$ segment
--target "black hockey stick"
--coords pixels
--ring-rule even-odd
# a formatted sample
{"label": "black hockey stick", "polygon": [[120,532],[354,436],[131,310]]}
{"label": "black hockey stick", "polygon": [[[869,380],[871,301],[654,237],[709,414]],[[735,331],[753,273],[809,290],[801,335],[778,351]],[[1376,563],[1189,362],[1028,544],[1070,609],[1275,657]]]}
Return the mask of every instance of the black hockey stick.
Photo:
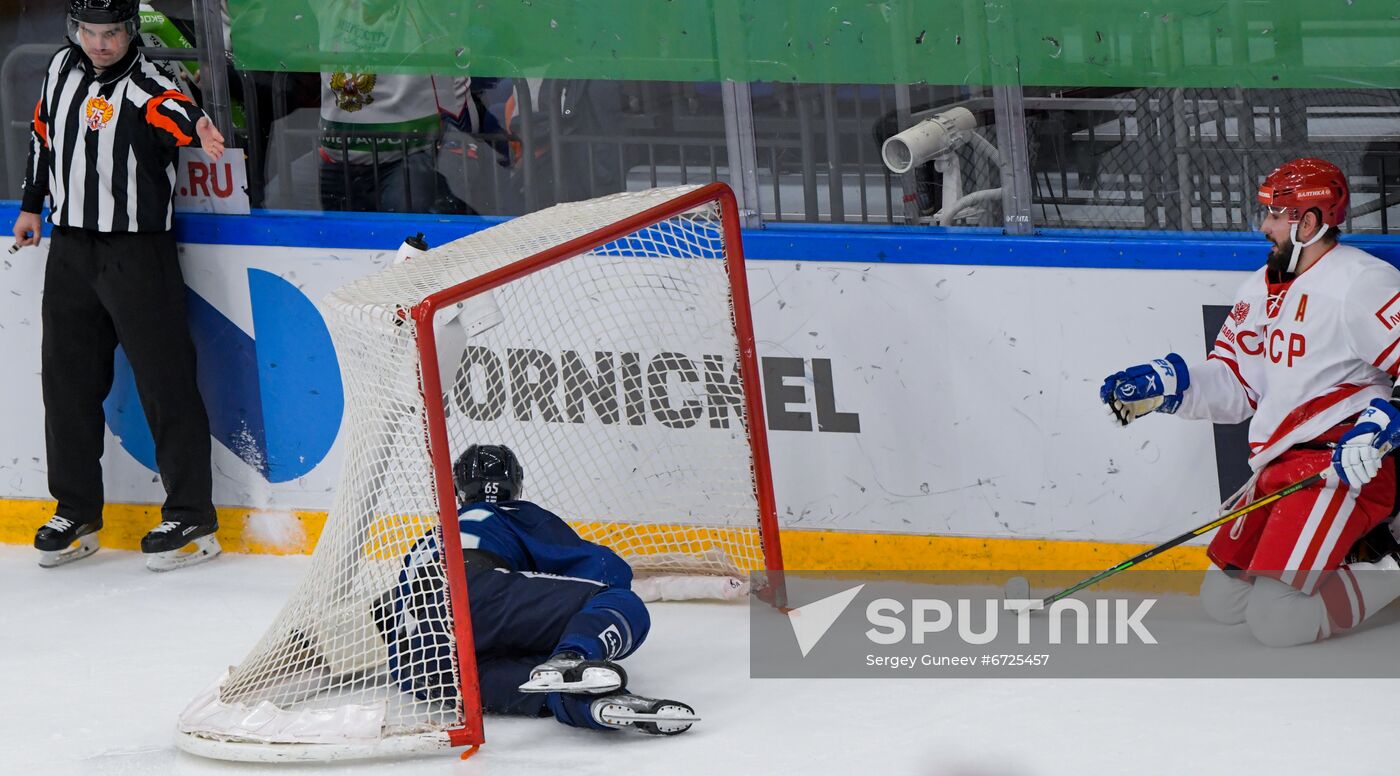
{"label": "black hockey stick", "polygon": [[[1279,500],[1328,478],[1332,468],[1330,463],[1326,468],[1301,480],[1223,515],[1208,523],[1143,552],[1072,586],[1043,599],[1042,604],[1046,607],[1081,590],[1177,546],[1228,523],[1250,512]],[[1011,592],[1012,585],[1025,589],[1020,577],[1008,582],[1007,597],[1024,599],[1027,595],[1018,595]]]}

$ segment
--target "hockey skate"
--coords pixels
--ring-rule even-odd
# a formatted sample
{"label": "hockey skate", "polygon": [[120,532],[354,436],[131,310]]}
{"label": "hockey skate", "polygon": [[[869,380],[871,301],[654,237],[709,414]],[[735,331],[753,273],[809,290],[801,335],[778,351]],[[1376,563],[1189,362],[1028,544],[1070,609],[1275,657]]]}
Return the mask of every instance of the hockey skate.
{"label": "hockey skate", "polygon": [[561,692],[587,694],[598,694],[616,691],[625,686],[627,679],[625,671],[614,662],[602,660],[586,660],[579,654],[572,652],[560,652],[532,670],[528,681],[519,687],[520,692]]}
{"label": "hockey skate", "polygon": [[619,693],[595,699],[590,706],[590,712],[595,722],[616,729],[631,728],[643,733],[653,735],[675,735],[685,732],[700,719],[689,705],[674,700],[652,699],[627,693]]}
{"label": "hockey skate", "polygon": [[1396,538],[1400,529],[1395,520],[1389,520],[1378,525],[1356,542],[1346,557],[1345,562],[1349,564],[1359,562],[1374,563],[1388,556],[1393,557],[1400,561],[1400,538]]}
{"label": "hockey skate", "polygon": [[45,568],[52,568],[79,560],[95,553],[100,548],[97,533],[102,527],[101,519],[83,523],[78,523],[70,519],[55,515],[36,531],[34,543],[35,548],[40,551],[39,566]]}
{"label": "hockey skate", "polygon": [[[201,563],[212,559],[221,553],[221,548],[215,536],[218,521],[197,522],[185,520],[165,520],[143,537],[140,550],[147,555],[147,567],[152,571],[161,572]],[[193,543],[194,549],[190,552],[183,552],[184,548]]]}

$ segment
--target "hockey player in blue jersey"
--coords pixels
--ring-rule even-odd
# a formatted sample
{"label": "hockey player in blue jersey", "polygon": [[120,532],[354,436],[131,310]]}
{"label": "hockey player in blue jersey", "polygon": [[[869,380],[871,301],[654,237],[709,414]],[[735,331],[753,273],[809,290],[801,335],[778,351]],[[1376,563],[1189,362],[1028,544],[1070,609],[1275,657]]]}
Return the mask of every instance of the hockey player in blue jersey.
{"label": "hockey player in blue jersey", "polygon": [[[690,706],[676,701],[652,699],[628,693],[626,672],[615,662],[633,653],[645,639],[650,623],[644,603],[631,589],[632,569],[612,550],[583,540],[557,515],[520,498],[524,472],[511,449],[499,445],[473,445],[455,461],[453,470],[483,711],[491,713],[554,717],[566,725],[599,729],[632,729],[651,734],[672,735],[687,731],[698,718]],[[426,700],[451,692],[450,649],[441,566],[434,533],[427,534],[406,557],[392,599],[392,611],[381,614],[389,647],[391,671],[402,689]]]}

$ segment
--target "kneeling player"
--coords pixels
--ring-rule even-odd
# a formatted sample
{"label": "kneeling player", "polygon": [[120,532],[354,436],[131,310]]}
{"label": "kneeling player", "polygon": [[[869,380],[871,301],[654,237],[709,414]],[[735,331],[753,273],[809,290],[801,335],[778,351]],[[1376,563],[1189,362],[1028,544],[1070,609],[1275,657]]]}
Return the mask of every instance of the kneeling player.
{"label": "kneeling player", "polygon": [[[1393,384],[1400,369],[1400,333],[1385,315],[1400,295],[1400,270],[1338,239],[1350,199],[1344,174],[1328,161],[1310,158],[1290,161],[1269,174],[1259,189],[1262,234],[1273,244],[1265,264],[1245,280],[1205,362],[1189,364],[1175,353],[1108,376],[1099,395],[1122,426],[1152,411],[1229,424],[1249,419],[1251,482],[1223,506],[1232,510],[1267,493],[1279,491],[1331,466],[1330,475],[1220,527],[1207,552],[1216,567],[1204,581],[1200,596],[1209,616],[1227,624],[1247,624],[1259,641],[1272,647],[1310,643],[1352,629],[1400,596],[1400,553],[1385,521],[1395,512],[1396,466],[1383,457],[1400,439],[1400,392]],[[1347,557],[1369,544],[1370,552]]]}
{"label": "kneeling player", "polygon": [[[676,701],[651,699],[626,692],[626,672],[615,662],[637,650],[651,625],[644,603],[631,590],[632,573],[629,565],[610,549],[582,540],[561,518],[520,497],[523,472],[513,453],[505,446],[473,445],[453,464],[482,706],[485,712],[554,717],[564,724],[600,729],[632,728],[645,733],[671,735],[687,731],[698,718],[690,706]],[[434,533],[428,533],[409,552],[381,621],[389,648],[391,673],[404,691],[426,700],[451,694],[449,623],[444,600],[445,585]]]}

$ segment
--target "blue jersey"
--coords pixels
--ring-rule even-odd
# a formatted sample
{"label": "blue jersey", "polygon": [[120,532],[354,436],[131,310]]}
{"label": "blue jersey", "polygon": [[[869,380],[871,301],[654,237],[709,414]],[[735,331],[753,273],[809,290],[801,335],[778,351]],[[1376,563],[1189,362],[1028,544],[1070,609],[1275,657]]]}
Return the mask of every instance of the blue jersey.
{"label": "blue jersey", "polygon": [[[529,668],[561,650],[575,651],[589,659],[618,659],[632,653],[646,637],[650,623],[644,604],[630,589],[632,568],[611,549],[582,540],[560,517],[528,501],[473,503],[460,508],[458,522],[463,550],[488,552],[505,565],[502,569],[467,565],[470,610],[483,705],[489,710],[532,715],[543,707],[543,697],[519,693],[515,688],[528,677]],[[392,609],[384,614],[390,671],[403,690],[423,699],[449,697],[455,690],[451,675],[449,623],[435,531],[422,536],[404,559],[392,596]]]}
{"label": "blue jersey", "polygon": [[584,540],[557,515],[529,501],[509,501],[497,504],[481,502],[466,505],[461,508],[458,519],[463,549],[479,549],[496,555],[513,571],[535,572],[596,581],[611,587],[630,588],[632,577],[631,567],[612,550]]}

